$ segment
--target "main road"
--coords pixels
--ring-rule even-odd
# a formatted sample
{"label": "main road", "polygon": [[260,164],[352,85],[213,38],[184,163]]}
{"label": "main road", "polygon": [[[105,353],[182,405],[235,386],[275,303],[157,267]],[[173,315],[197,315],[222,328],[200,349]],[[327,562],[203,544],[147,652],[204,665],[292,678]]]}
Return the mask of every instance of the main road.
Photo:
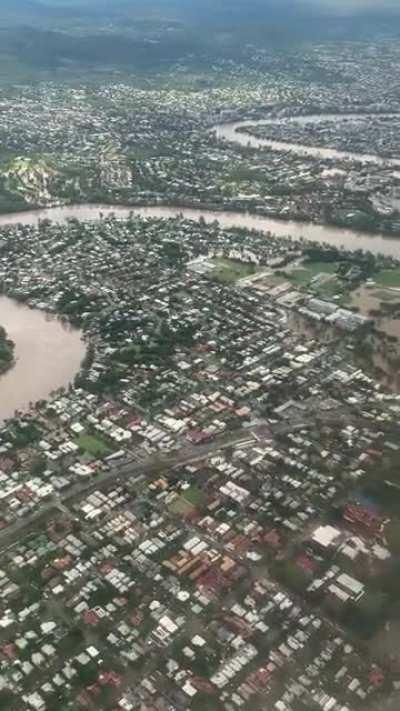
{"label": "main road", "polygon": [[[179,450],[163,456],[155,455],[140,462],[132,461],[118,465],[94,477],[80,481],[60,495],[53,496],[51,500],[39,507],[36,511],[22,519],[18,519],[0,532],[0,550],[13,544],[29,529],[33,530],[47,519],[57,510],[69,514],[73,513],[65,507],[99,489],[106,489],[114,483],[120,484],[124,483],[137,484],[139,488],[144,486],[158,474],[164,471],[176,469],[201,460],[210,455],[234,446],[256,445],[260,441],[272,441],[291,432],[307,429],[315,430],[316,420],[309,416],[306,420],[300,417],[292,420],[265,426],[244,427],[222,435],[210,442],[202,445],[193,445],[187,444]],[[322,419],[328,425],[341,428],[346,424],[357,426],[371,426],[371,420],[363,417],[355,417],[349,413],[325,413]],[[400,435],[400,427],[396,427],[395,437]],[[388,429],[393,435],[392,426],[389,422]],[[318,419],[321,424],[321,414]]]}
{"label": "main road", "polygon": [[117,466],[92,478],[84,480],[76,484],[62,494],[55,496],[36,511],[22,519],[18,519],[7,527],[0,531],[0,548],[8,547],[13,544],[28,530],[32,531],[50,517],[56,510],[66,511],[65,507],[72,504],[77,500],[99,489],[105,489],[114,483],[123,483],[124,481],[142,486],[157,474],[167,470],[178,468],[200,460],[214,452],[220,451],[228,447],[248,442],[255,442],[256,438],[251,429],[242,428],[206,444],[193,446],[189,445],[176,452],[163,456],[153,456],[142,462],[131,462]]}

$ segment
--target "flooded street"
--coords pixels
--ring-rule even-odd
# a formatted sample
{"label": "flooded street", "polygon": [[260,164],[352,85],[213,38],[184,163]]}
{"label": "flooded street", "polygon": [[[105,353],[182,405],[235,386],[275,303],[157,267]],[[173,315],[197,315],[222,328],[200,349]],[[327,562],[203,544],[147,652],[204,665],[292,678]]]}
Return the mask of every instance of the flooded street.
{"label": "flooded street", "polygon": [[398,304],[400,301],[400,290],[385,290],[378,287],[373,288],[362,285],[352,293],[350,302],[352,306],[358,307],[360,313],[367,317],[373,317],[375,320],[376,328],[390,336],[397,337],[400,341],[400,318],[385,314],[382,310],[382,304],[389,303]]}

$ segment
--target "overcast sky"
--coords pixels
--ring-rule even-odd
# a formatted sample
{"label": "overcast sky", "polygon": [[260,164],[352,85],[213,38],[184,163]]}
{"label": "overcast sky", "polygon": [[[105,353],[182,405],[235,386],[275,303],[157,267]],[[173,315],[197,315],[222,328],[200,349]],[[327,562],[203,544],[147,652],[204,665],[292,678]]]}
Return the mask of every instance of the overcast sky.
{"label": "overcast sky", "polygon": [[392,9],[400,9],[400,0],[307,0],[309,4],[321,8],[326,8],[330,11],[337,11],[338,13],[359,11],[363,11],[367,9],[377,10]]}

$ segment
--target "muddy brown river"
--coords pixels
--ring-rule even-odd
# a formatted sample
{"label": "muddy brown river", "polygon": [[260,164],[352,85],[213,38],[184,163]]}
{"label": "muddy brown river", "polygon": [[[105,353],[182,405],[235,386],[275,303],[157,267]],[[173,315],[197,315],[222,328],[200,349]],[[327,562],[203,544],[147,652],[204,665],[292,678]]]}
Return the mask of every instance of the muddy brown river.
{"label": "muddy brown river", "polygon": [[15,353],[16,363],[12,368],[0,377],[0,422],[12,416],[16,410],[24,410],[40,399],[47,399],[52,391],[62,386],[68,386],[78,371],[85,352],[85,346],[79,331],[42,311],[25,306],[5,296],[0,296],[0,322],[6,329],[9,336],[16,344]]}

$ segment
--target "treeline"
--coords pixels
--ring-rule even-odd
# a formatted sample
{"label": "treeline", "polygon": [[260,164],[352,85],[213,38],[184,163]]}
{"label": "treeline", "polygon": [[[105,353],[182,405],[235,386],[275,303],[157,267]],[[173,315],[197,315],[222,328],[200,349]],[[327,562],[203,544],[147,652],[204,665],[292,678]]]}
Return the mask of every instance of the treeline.
{"label": "treeline", "polygon": [[13,341],[9,339],[6,331],[4,327],[0,326],[0,374],[6,370],[10,367],[14,360],[14,353],[15,345]]}

